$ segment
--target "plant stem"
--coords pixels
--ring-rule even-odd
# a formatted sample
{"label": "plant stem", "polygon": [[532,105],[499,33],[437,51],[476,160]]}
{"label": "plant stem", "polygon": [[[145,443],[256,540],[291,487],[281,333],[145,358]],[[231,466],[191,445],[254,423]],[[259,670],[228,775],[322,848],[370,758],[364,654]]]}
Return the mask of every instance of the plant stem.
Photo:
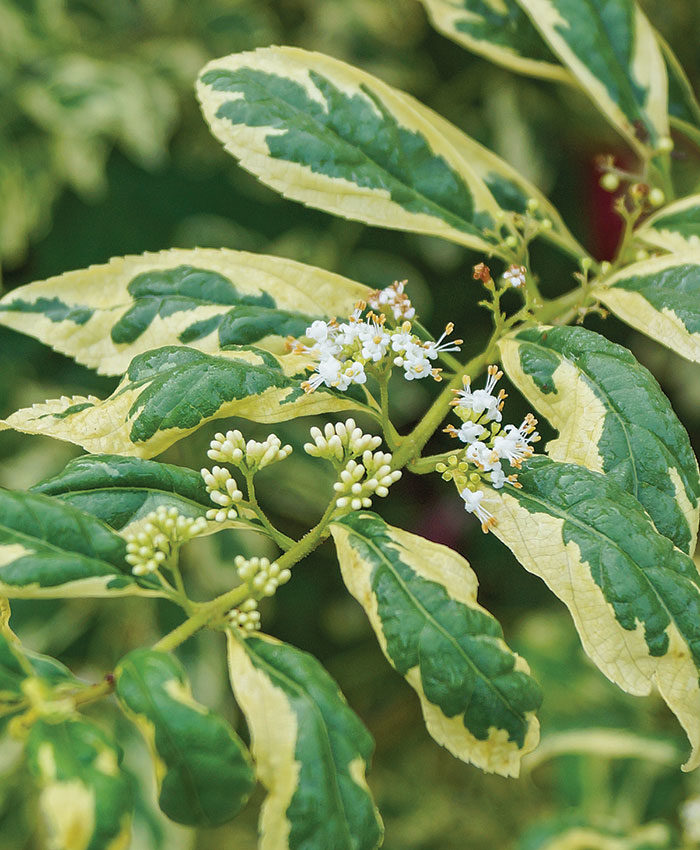
{"label": "plant stem", "polygon": [[[171,651],[209,623],[244,601],[250,596],[250,587],[246,584],[242,584],[206,603],[199,605],[195,613],[154,645],[153,649],[157,651]],[[281,569],[290,568],[308,554],[328,536],[327,526],[336,508],[335,497],[329,504],[318,523],[276,561]]]}
{"label": "plant stem", "polygon": [[256,515],[265,529],[271,537],[283,551],[289,550],[294,545],[295,541],[274,527],[260,505],[257,500],[252,474],[245,474],[248,495],[247,505]]}

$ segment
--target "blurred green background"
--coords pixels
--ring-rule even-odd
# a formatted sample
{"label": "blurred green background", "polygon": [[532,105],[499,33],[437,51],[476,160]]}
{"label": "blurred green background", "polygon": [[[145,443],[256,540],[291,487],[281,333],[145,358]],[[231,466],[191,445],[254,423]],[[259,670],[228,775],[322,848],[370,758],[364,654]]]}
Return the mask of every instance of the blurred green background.
{"label": "blurred green background", "polygon": [[[288,256],[379,287],[404,278],[423,322],[437,333],[449,319],[466,339],[465,356],[479,349],[490,329],[470,267],[483,258],[447,242],[345,222],[282,199],[241,170],[208,133],[192,93],[197,69],[211,57],[270,44],[293,44],[342,58],[414,94],[516,166],[552,197],[577,237],[599,258],[608,257],[617,232],[608,197],[598,189],[594,158],[601,152],[628,158],[622,143],[585,100],[555,86],[515,76],[469,54],[431,30],[417,0],[69,0],[0,0],[0,255],[4,290],[115,256],[171,247],[227,247]],[[584,660],[562,606],[495,541],[467,518],[449,484],[406,475],[380,509],[388,521],[452,546],[468,558],[481,580],[480,601],[501,620],[510,643],[527,657],[546,694],[541,715],[544,739],[570,729],[610,727],[639,733],[619,759],[571,755],[546,760],[517,781],[486,776],[454,759],[427,738],[413,692],[385,663],[359,607],[343,589],[329,544],[317,552],[263,611],[265,629],[321,658],[378,741],[370,782],[385,820],[388,850],[454,850],[545,846],[547,830],[565,822],[586,822],[629,835],[640,824],[661,820],[667,825],[618,847],[694,847],[690,822],[682,839],[680,806],[700,793],[700,779],[680,774],[686,744],[669,713],[656,698],[638,700],[618,692]],[[177,623],[177,612],[149,601],[78,601],[13,604],[13,626],[33,649],[57,655],[83,677],[97,681],[125,651],[150,642]],[[255,848],[259,793],[233,825],[195,835],[155,815],[149,759],[141,742],[113,710],[99,707],[104,722],[116,725],[140,797],[133,850]],[[29,339],[0,327],[0,414],[64,393],[108,393],[117,382],[97,376]],[[332,478],[301,451],[311,420],[274,429],[297,450],[284,465],[260,476],[261,497],[284,530],[296,537],[314,522],[327,500]],[[590,318],[586,325],[629,347],[658,377],[698,448],[700,427],[700,383],[689,364],[610,319]],[[228,532],[196,542],[183,554],[188,582],[199,599],[231,586],[235,553],[271,554],[258,536]],[[43,847],[36,809],[12,746],[0,747],[0,850]],[[0,485],[22,489],[55,473],[80,450],[66,444],[4,432],[0,440]],[[674,47],[696,86],[700,81],[700,8],[696,0],[647,0],[645,10]],[[238,721],[227,683],[220,635],[200,636],[181,650],[199,698]],[[573,267],[557,252],[537,246],[532,256],[546,295],[568,289]],[[395,423],[406,429],[429,401],[433,388],[398,382],[395,388]],[[162,459],[198,468],[219,422],[170,449]],[[698,188],[698,152],[680,145],[678,167],[688,193]],[[267,427],[237,422],[247,437],[264,438]],[[514,391],[510,402],[513,422],[526,407]],[[630,756],[654,753],[650,738],[663,744],[656,761]],[[606,749],[605,741],[591,734],[586,747]]]}

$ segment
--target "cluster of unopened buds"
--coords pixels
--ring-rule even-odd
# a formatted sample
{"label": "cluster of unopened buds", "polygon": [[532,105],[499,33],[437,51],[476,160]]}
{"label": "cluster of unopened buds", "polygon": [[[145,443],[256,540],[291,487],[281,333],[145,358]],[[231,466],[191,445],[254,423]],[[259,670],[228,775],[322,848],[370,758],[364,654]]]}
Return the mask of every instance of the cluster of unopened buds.
{"label": "cluster of unopened buds", "polygon": [[[240,431],[234,430],[224,433],[217,433],[211,443],[207,454],[210,459],[236,466],[248,477],[269,465],[287,458],[292,451],[292,447],[288,445],[283,446],[277,435],[271,434],[262,442],[251,440],[246,441]],[[225,467],[215,466],[210,470],[203,467],[200,472],[211,500],[217,507],[209,510],[206,515],[206,519],[218,522],[235,519],[238,515],[235,505],[243,499],[243,494],[231,472]]]}
{"label": "cluster of unopened buds", "polygon": [[210,459],[225,463],[230,463],[238,467],[245,473],[253,473],[271,464],[286,459],[291,453],[293,448],[289,445],[282,446],[280,439],[275,434],[271,434],[262,442],[251,440],[246,442],[241,432],[236,429],[225,433],[217,433],[211,443],[207,455]]}
{"label": "cluster of unopened buds", "polygon": [[313,426],[310,432],[314,442],[305,443],[304,449],[309,455],[330,460],[339,471],[339,480],[334,484],[337,508],[356,510],[371,507],[373,497],[387,497],[390,486],[402,477],[401,471],[392,469],[392,454],[375,450],[381,443],[381,437],[365,434],[351,418],[344,422],[326,424],[323,430]]}
{"label": "cluster of unopened buds", "polygon": [[132,565],[132,574],[140,576],[156,572],[161,566],[165,566],[174,549],[205,531],[208,524],[204,517],[194,518],[184,516],[174,507],[161,506],[147,515],[137,531],[126,535],[127,547],[126,561]]}
{"label": "cluster of unopened buds", "polygon": [[343,464],[352,458],[358,457],[366,451],[374,451],[382,442],[381,437],[366,434],[358,427],[353,419],[349,418],[345,422],[335,423],[327,423],[322,431],[317,427],[310,428],[310,434],[314,442],[304,444],[304,451],[313,457],[320,457],[330,460],[336,464]]}
{"label": "cluster of unopened buds", "polygon": [[353,510],[371,507],[373,496],[386,497],[390,486],[402,477],[401,470],[391,470],[392,455],[381,451],[373,452],[369,450],[362,453],[361,464],[353,459],[349,460],[340,474],[339,479],[334,485],[334,489],[338,495],[335,503],[338,508],[349,508]]}
{"label": "cluster of unopened buds", "polygon": [[386,313],[370,311],[365,314],[367,302],[359,301],[346,322],[316,320],[306,330],[306,336],[313,344],[308,346],[295,340],[289,342],[291,349],[297,353],[305,353],[317,358],[316,370],[302,385],[305,391],[310,393],[323,385],[344,391],[352,384],[364,384],[367,379],[366,368],[384,369],[388,362],[403,369],[405,378],[409,381],[432,377],[439,382],[441,370],[433,365],[440,353],[460,350],[462,340],[444,341],[455,327],[450,323],[437,341],[424,341],[412,332],[411,321],[405,320],[399,325],[393,323],[399,319],[416,314],[403,292],[403,282],[374,293],[371,303],[379,308],[385,306],[391,309],[391,324],[387,322]]}
{"label": "cluster of unopened buds", "polygon": [[241,580],[247,584],[252,594],[238,607],[231,610],[228,615],[229,622],[246,631],[260,630],[260,613],[258,607],[257,597],[270,597],[274,595],[278,587],[288,582],[291,577],[290,569],[284,568],[280,569],[278,564],[264,557],[260,558],[256,557],[247,559],[240,555],[235,558],[234,562]]}
{"label": "cluster of unopened buds", "polygon": [[536,430],[537,421],[532,414],[528,414],[519,427],[512,425],[501,426],[503,405],[507,394],[502,390],[494,394],[495,387],[503,373],[493,364],[489,369],[485,388],[473,390],[468,376],[463,379],[463,389],[457,390],[453,403],[455,412],[462,422],[459,428],[449,425],[444,430],[467,445],[460,455],[450,457],[447,463],[437,464],[436,469],[447,480],[454,480],[465,503],[465,510],[475,514],[485,532],[495,524],[494,517],[481,504],[485,492],[479,486],[483,481],[495,489],[501,489],[506,482],[518,488],[517,474],[506,475],[500,463],[504,460],[517,469],[534,453],[532,445],[541,439]]}

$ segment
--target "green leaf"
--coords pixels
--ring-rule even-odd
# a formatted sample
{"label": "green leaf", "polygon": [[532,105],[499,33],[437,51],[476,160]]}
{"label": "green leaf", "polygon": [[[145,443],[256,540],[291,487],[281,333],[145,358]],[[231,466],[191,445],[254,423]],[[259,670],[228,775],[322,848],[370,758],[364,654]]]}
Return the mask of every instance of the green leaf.
{"label": "green leaf", "polygon": [[[440,115],[407,95],[402,94],[407,105],[421,112],[434,130],[440,133],[469,164],[470,168],[481,178],[507,218],[512,222],[514,214],[525,215],[540,221],[549,220],[551,228],[541,231],[540,236],[552,242],[574,256],[582,257],[588,254],[572,235],[557,210],[537,187],[521,175],[510,165],[487,148],[478,143]],[[535,210],[527,209],[531,200],[537,201]]]}
{"label": "green leaf", "polygon": [[322,54],[286,47],[272,47],[229,56],[210,62],[203,70],[196,90],[212,132],[248,171],[287,197],[334,214],[380,226],[440,236],[481,251],[498,253],[500,238],[487,232],[496,228],[498,204],[464,157],[431,125],[430,118],[421,105],[372,76]]}
{"label": "green leaf", "polygon": [[672,127],[685,135],[700,147],[700,106],[692,86],[682,66],[668,44],[657,31],[656,35],[665,61],[668,77],[669,116]]}
{"label": "green leaf", "polygon": [[72,717],[58,720],[41,719],[32,726],[27,742],[28,763],[41,789],[40,806],[48,829],[50,846],[56,850],[118,850],[129,845],[132,803],[129,783],[120,771],[121,753],[100,728],[83,718]]}
{"label": "green leaf", "polygon": [[497,519],[493,531],[528,571],[542,578],[555,595],[567,605],[587,654],[608,678],[629,694],[646,695],[656,688],[685,729],[693,749],[684,769],[691,770],[700,765],[700,578],[692,559],[657,532],[640,503],[607,476],[570,463],[559,463],[544,456],[534,456],[517,475],[522,490],[507,485],[501,490],[487,489],[481,505]]}
{"label": "green leaf", "polygon": [[[59,498],[63,502],[95,516],[122,534],[135,533],[138,525],[144,521],[146,516],[160,506],[175,507],[180,515],[194,518],[205,517],[208,510],[214,507],[200,474],[188,468],[135,457],[96,454],[82,456],[70,461],[60,473],[33,486],[31,491]],[[226,527],[250,527],[251,521],[246,519],[220,523],[211,521],[207,526],[210,533]]]}
{"label": "green leaf", "polygon": [[594,291],[595,296],[623,321],[690,360],[700,362],[700,250],[695,249],[641,261],[628,266],[616,274]]}
{"label": "green leaf", "polygon": [[97,518],[45,495],[0,490],[0,594],[10,598],[107,597],[125,595],[162,595],[156,586],[146,579],[139,583],[126,570],[124,540]]}
{"label": "green leaf", "polygon": [[647,219],[642,226],[635,231],[635,235],[644,242],[655,247],[674,253],[681,253],[694,250],[700,256],[700,195],[692,195],[668,205]]}
{"label": "green leaf", "polygon": [[571,81],[571,75],[561,64],[515,0],[421,0],[434,27],[444,35],[466,48],[497,64],[515,72],[558,81]]}
{"label": "green leaf", "polygon": [[176,658],[169,654],[141,648],[130,653],[121,660],[115,670],[116,694],[123,709],[139,727],[151,748],[156,770],[160,809],[175,822],[193,826],[217,826],[235,817],[246,803],[256,783],[247,749],[224,719],[194,700],[186,673]]}
{"label": "green leaf", "polygon": [[119,454],[152,457],[213,419],[237,416],[267,423],[283,421],[304,415],[366,407],[349,393],[343,395],[323,388],[307,395],[300,386],[307,376],[308,356],[293,354],[277,356],[262,349],[244,348],[211,356],[192,348],[170,346],[142,354],[134,359],[117,389],[104,401],[92,397],[64,397],[18,411],[8,417],[3,425],[28,434],[42,434],[75,443],[94,453],[107,451]]}
{"label": "green leaf", "polygon": [[335,274],[286,259],[223,249],[196,249],[188,250],[175,249],[135,256],[113,258],[109,263],[67,273],[14,289],[0,301],[0,323],[35,337],[103,374],[122,375],[136,355],[167,345],[183,344],[208,353],[217,353],[227,346],[252,345],[282,353],[286,336],[302,336],[313,319],[350,315],[356,301],[366,298],[370,288]]}
{"label": "green leaf", "polygon": [[71,690],[84,685],[71,672],[68,668],[52,657],[40,654],[23,647],[8,625],[0,623],[0,733],[4,730],[6,724],[10,717],[23,706],[25,699],[24,683],[29,679],[36,678],[59,697],[64,690]]}
{"label": "green leaf", "polygon": [[593,825],[574,815],[560,817],[555,820],[530,829],[517,845],[517,850],[672,850],[677,846],[674,842],[675,836],[667,823],[654,822],[629,830],[620,829],[618,823],[608,826],[597,823]]}
{"label": "green leaf", "polygon": [[228,640],[231,683],[236,699],[244,713],[251,732],[251,747],[258,777],[269,793],[260,816],[261,850],[372,850],[382,844],[382,825],[365,780],[365,770],[374,749],[372,738],[359,719],[347,705],[336,684],[316,660],[307,653],[263,635],[248,637],[229,630]]}
{"label": "green leaf", "polygon": [[503,366],[508,376],[529,401],[559,432],[559,437],[547,445],[546,452],[554,460],[579,464],[607,475],[642,503],[660,532],[689,554],[694,553],[699,519],[700,475],[688,435],[651,373],[641,365],[627,349],[610,342],[598,334],[580,327],[540,327],[523,330],[499,342]]}
{"label": "green leaf", "polygon": [[539,725],[535,715],[542,699],[539,687],[529,675],[527,663],[507,647],[500,624],[476,601],[478,582],[468,563],[452,550],[389,525],[374,513],[363,511],[349,514],[331,525],[345,584],[365,609],[387,659],[418,693],[429,733],[457,757],[490,772],[517,777],[522,756],[535,748],[539,739]]}
{"label": "green leaf", "polygon": [[634,0],[517,0],[555,53],[576,78],[596,106],[645,158],[657,148],[660,139],[669,136],[667,108],[667,78],[665,64],[652,27]]}

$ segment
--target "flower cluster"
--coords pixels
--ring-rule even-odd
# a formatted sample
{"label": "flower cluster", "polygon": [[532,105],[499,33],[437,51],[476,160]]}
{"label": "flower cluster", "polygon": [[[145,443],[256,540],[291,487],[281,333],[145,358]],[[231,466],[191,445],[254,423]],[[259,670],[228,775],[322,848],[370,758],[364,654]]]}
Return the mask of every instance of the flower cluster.
{"label": "flower cluster", "polygon": [[318,457],[327,459],[338,465],[344,465],[349,459],[358,457],[366,451],[374,451],[382,442],[381,437],[366,434],[358,427],[353,419],[349,418],[344,422],[333,424],[328,422],[322,431],[317,427],[311,427],[310,433],[314,443],[309,442],[304,445],[304,451],[313,457]]}
{"label": "flower cluster", "polygon": [[367,297],[367,302],[370,307],[380,312],[391,312],[396,322],[413,319],[416,312],[404,290],[408,280],[402,281],[396,281],[390,286],[372,293]]}
{"label": "flower cluster", "polygon": [[280,439],[274,434],[269,434],[265,441],[259,442],[250,439],[246,442],[241,432],[236,429],[225,434],[217,433],[211,443],[207,454],[210,459],[224,463],[230,463],[240,468],[246,473],[251,474],[273,463],[283,460],[291,454],[293,448],[289,445],[282,446]]}
{"label": "flower cluster", "polygon": [[276,562],[271,563],[268,559],[255,557],[247,559],[240,555],[235,558],[234,562],[241,580],[247,584],[250,589],[251,594],[240,606],[229,611],[228,619],[231,624],[246,631],[260,630],[260,615],[257,596],[272,597],[279,586],[288,582],[291,577],[291,571],[285,568],[281,569]]}
{"label": "flower cluster", "polygon": [[239,515],[233,506],[243,499],[243,494],[229,470],[223,467],[215,466],[210,470],[203,468],[200,472],[211,500],[219,507],[207,511],[206,519],[222,523],[228,520],[233,520]]}
{"label": "flower cluster", "polygon": [[353,459],[349,460],[340,474],[339,479],[334,485],[334,489],[338,495],[335,503],[338,508],[349,508],[353,510],[371,507],[373,496],[386,497],[390,486],[402,477],[401,470],[392,470],[391,465],[392,457],[391,453],[378,452],[367,450],[362,453],[361,464]]}
{"label": "flower cluster", "polygon": [[486,384],[483,389],[472,390],[469,377],[463,379],[463,389],[455,391],[456,395],[452,403],[462,423],[459,429],[450,424],[443,430],[467,445],[459,457],[451,456],[447,464],[437,464],[436,469],[447,480],[454,480],[465,503],[465,510],[476,515],[480,521],[485,532],[496,523],[494,518],[481,504],[485,492],[478,487],[482,481],[497,489],[502,488],[506,482],[519,487],[516,475],[506,475],[500,463],[504,460],[517,469],[533,454],[532,444],[540,439],[536,429],[537,421],[532,414],[528,414],[519,427],[512,425],[500,426],[506,393],[502,390],[494,394],[495,387],[503,373],[495,366],[489,366]]}
{"label": "flower cluster", "polygon": [[126,535],[127,547],[126,561],[132,565],[132,574],[139,576],[154,573],[162,566],[167,566],[167,561],[174,549],[206,530],[207,522],[203,517],[194,518],[181,515],[175,507],[161,506],[154,511],[148,514],[138,531]]}
{"label": "flower cluster", "polygon": [[[306,330],[306,338],[313,342],[309,347],[294,340],[290,347],[297,353],[307,353],[318,359],[314,372],[302,385],[305,391],[310,393],[323,385],[345,391],[353,384],[364,384],[367,379],[367,368],[384,369],[389,363],[401,367],[407,381],[431,377],[440,381],[440,370],[433,365],[441,352],[458,351],[463,340],[444,341],[455,327],[450,323],[437,341],[423,341],[413,332],[410,321],[403,321],[401,325],[389,326],[385,313],[376,313],[371,310],[365,315],[367,303],[361,300],[346,322],[316,320]],[[373,299],[373,303],[391,308],[394,319],[415,313],[403,293],[403,283],[379,291]]]}

